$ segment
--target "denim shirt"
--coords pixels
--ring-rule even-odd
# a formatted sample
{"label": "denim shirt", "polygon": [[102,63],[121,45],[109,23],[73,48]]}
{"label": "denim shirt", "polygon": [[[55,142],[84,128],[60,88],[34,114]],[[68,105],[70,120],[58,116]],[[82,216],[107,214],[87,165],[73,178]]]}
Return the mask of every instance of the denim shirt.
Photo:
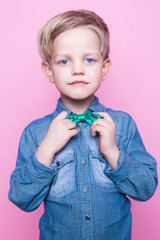
{"label": "denim shirt", "polygon": [[69,115],[72,112],[64,106],[59,99],[55,112],[41,119],[34,121],[27,126],[23,132],[20,142],[16,167],[11,176],[9,195],[9,199],[16,205],[23,210],[29,212],[35,210],[44,200],[44,213],[40,220],[40,240],[131,240],[131,232],[132,218],[130,209],[131,205],[129,197],[139,201],[145,201],[152,197],[155,191],[157,184],[156,160],[146,151],[138,131],[135,123],[129,114],[107,108],[100,104],[97,97],[88,108],[96,112],[107,112],[112,118],[116,125],[116,143],[121,152],[118,161],[119,166],[113,170],[100,152],[99,147],[98,136],[94,137],[91,135],[90,126],[86,122],[78,123],[79,132],[78,135],[72,138],[59,153],[55,155],[51,168],[37,161],[36,150],[44,138],[53,119],[62,111],[67,111]]}

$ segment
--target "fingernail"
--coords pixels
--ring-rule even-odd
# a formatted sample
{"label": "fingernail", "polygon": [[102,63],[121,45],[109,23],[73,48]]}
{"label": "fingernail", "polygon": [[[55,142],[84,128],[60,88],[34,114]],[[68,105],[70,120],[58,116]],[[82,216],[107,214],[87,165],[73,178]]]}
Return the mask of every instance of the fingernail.
{"label": "fingernail", "polygon": [[80,132],[80,128],[79,127],[77,128],[78,132]]}

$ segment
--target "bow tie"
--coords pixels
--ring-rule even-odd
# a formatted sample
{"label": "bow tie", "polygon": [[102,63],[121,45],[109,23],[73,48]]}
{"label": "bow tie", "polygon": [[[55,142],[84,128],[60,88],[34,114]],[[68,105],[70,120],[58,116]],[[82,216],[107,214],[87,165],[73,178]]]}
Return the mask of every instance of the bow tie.
{"label": "bow tie", "polygon": [[99,114],[93,113],[92,110],[89,109],[85,114],[78,114],[72,113],[65,118],[67,119],[71,119],[75,124],[76,122],[76,126],[79,122],[83,122],[86,121],[89,125],[93,125],[92,124],[96,119],[101,118]]}

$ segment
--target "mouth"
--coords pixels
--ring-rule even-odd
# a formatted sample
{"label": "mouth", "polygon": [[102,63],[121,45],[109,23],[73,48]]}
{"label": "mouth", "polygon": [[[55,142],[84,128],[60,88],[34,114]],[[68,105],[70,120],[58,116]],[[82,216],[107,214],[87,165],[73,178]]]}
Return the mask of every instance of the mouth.
{"label": "mouth", "polygon": [[68,84],[71,85],[82,84],[86,85],[89,84],[89,83],[83,80],[76,80]]}

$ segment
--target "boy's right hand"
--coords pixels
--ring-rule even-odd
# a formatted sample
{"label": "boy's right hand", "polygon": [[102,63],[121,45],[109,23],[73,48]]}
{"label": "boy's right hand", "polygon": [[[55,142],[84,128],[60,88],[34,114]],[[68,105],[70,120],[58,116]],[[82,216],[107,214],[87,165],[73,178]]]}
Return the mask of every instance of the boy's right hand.
{"label": "boy's right hand", "polygon": [[64,111],[60,113],[51,123],[47,133],[45,137],[37,150],[37,157],[38,161],[45,164],[49,166],[51,166],[53,159],[55,154],[61,150],[67,143],[70,139],[72,137],[77,135],[78,134],[78,130],[76,128],[76,124],[69,119],[66,119],[66,118],[68,114],[66,111]]}

